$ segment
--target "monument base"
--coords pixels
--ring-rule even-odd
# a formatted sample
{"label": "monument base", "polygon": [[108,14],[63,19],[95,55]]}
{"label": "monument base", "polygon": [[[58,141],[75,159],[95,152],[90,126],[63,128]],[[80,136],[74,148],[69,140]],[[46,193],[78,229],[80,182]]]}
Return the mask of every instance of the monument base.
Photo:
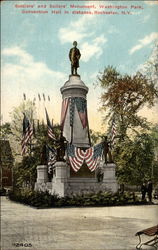
{"label": "monument base", "polygon": [[41,165],[37,166],[37,182],[35,184],[35,188],[33,188],[37,191],[46,191],[46,190],[50,192],[51,194],[51,189],[52,183],[48,181],[48,169],[47,165]]}
{"label": "monument base", "polygon": [[59,161],[60,162],[56,162],[54,166],[55,168],[55,175],[53,176],[52,183],[52,194],[56,194],[60,196],[61,197],[63,197],[67,195],[67,190],[68,186],[67,183],[68,177],[67,164],[65,162]]}
{"label": "monument base", "polygon": [[118,188],[118,185],[115,174],[116,168],[116,167],[115,163],[106,163],[108,164],[103,164],[103,182],[106,187],[111,191],[113,192],[117,192]]}
{"label": "monument base", "polygon": [[[96,193],[101,191],[104,192],[110,192],[114,193],[118,191],[118,186],[117,181],[115,175],[115,171],[116,165],[113,163],[103,164],[102,169],[102,171],[103,175],[101,180],[99,180],[96,173],[94,177],[92,178],[81,178],[83,177],[77,178],[71,178],[70,175],[70,170],[66,163],[64,162],[56,162],[54,166],[55,170],[55,172],[53,176],[52,182],[48,182],[46,177],[46,173],[43,171],[43,176],[43,182],[41,182],[42,178],[41,173],[42,175],[41,168],[38,168],[37,168],[39,172],[36,184],[35,185],[35,190],[48,191],[52,194],[56,194],[60,196],[61,197],[67,196],[71,196],[75,194]],[[43,170],[46,170],[46,168],[42,168]]]}

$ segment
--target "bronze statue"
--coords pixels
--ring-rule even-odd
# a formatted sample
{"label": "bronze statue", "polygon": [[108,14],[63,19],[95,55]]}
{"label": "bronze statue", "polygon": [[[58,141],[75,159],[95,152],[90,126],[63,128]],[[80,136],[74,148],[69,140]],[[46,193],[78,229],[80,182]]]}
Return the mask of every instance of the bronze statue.
{"label": "bronze statue", "polygon": [[[108,164],[107,163],[107,162],[112,163],[113,163],[113,161],[112,157],[109,143],[107,139],[107,136],[104,136],[103,147],[103,149],[105,161],[104,163]],[[107,157],[108,155],[108,159],[107,161]]]}
{"label": "bronze statue", "polygon": [[96,171],[96,174],[98,182],[102,182],[104,177],[104,173],[102,168],[98,167]]}
{"label": "bronze statue", "polygon": [[64,157],[65,155],[65,151],[67,142],[65,137],[63,135],[62,129],[61,132],[59,140],[57,142],[57,161],[65,161]]}
{"label": "bronze statue", "polygon": [[45,142],[42,147],[40,160],[40,164],[43,165],[47,165],[47,148]]}
{"label": "bronze statue", "polygon": [[77,69],[79,66],[79,60],[81,56],[79,49],[77,47],[77,42],[75,41],[74,40],[73,45],[74,47],[70,49],[69,56],[69,58],[71,62],[71,74],[73,75],[77,75]]}

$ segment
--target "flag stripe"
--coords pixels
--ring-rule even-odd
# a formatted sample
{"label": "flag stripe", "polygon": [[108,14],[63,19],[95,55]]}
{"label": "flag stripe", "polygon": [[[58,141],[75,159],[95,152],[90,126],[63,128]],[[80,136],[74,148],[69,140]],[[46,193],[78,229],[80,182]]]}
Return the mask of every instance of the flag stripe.
{"label": "flag stripe", "polygon": [[47,153],[48,157],[48,166],[51,167],[55,164],[56,160],[56,156],[57,156],[56,150],[51,148],[47,145],[47,149],[48,155]]}
{"label": "flag stripe", "polygon": [[69,144],[68,145],[67,151],[69,162],[70,160],[70,164],[74,171],[77,172],[81,167],[83,163],[84,159],[83,152],[81,152],[81,149],[74,146],[75,145]]}
{"label": "flag stripe", "polygon": [[54,140],[56,140],[55,134],[54,134],[52,125],[51,124],[48,114],[47,109],[46,111],[46,107],[45,109],[47,124],[47,133],[50,138]]}
{"label": "flag stripe", "polygon": [[77,148],[74,150],[76,150],[76,154],[77,158],[81,159],[82,162],[84,159],[84,151],[83,151],[79,148],[75,147]]}
{"label": "flag stripe", "polygon": [[103,150],[103,146],[102,144],[98,144],[98,145],[89,148],[84,151],[82,149],[78,148],[73,145],[68,145],[68,156],[71,166],[76,173],[79,169],[80,169],[83,164],[84,160],[91,172],[95,170],[100,162]]}
{"label": "flag stripe", "polygon": [[111,146],[113,147],[114,146],[114,142],[116,133],[116,124],[114,118],[112,122],[111,133]]}
{"label": "flag stripe", "polygon": [[81,166],[80,165],[75,163],[74,158],[70,157],[69,158],[70,162],[72,167],[75,172],[77,172],[80,168]]}

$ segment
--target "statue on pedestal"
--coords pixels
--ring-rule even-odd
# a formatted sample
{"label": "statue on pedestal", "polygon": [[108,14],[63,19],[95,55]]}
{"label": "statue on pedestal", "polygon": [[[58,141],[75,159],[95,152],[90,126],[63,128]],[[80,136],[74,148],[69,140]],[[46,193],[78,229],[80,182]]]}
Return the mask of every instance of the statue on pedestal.
{"label": "statue on pedestal", "polygon": [[74,40],[73,45],[74,47],[70,49],[69,56],[69,58],[71,62],[71,74],[73,75],[77,75],[77,69],[79,66],[79,60],[81,56],[80,50],[77,48],[77,42],[75,41]]}
{"label": "statue on pedestal", "polygon": [[46,144],[43,144],[41,152],[40,163],[42,165],[47,165],[47,149]]}
{"label": "statue on pedestal", "polygon": [[98,167],[96,171],[96,174],[98,182],[102,182],[104,177],[104,172],[102,168]]}
{"label": "statue on pedestal", "polygon": [[[103,146],[103,150],[105,162],[103,163],[107,164],[109,161],[109,163],[113,163],[112,155],[111,152],[109,143],[107,139],[107,136],[104,136]],[[107,161],[107,157],[108,155],[108,159]]]}
{"label": "statue on pedestal", "polygon": [[65,153],[67,142],[66,138],[63,136],[63,132],[61,129],[61,132],[59,140],[57,142],[57,161],[65,161],[64,157],[65,155]]}

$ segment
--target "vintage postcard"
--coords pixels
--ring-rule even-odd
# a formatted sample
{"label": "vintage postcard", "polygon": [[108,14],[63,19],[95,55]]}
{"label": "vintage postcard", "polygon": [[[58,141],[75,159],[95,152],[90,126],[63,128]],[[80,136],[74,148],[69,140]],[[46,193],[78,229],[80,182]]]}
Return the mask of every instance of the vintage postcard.
{"label": "vintage postcard", "polygon": [[158,249],[157,229],[158,199],[158,109],[158,1],[140,0],[132,1],[96,0],[61,1],[45,0],[2,0],[1,5],[1,146],[1,222],[1,250],[31,249],[36,250],[118,250],[153,249]]}

